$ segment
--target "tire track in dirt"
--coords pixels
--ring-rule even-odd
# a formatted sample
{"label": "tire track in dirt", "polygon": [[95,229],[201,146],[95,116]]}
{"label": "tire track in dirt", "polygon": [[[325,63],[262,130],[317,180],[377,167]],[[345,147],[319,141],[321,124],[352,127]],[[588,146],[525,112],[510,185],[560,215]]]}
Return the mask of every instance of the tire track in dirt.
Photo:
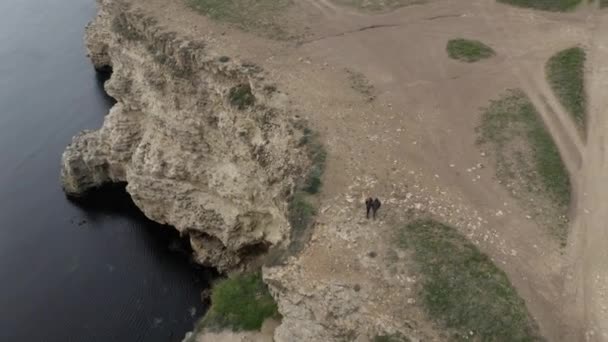
{"label": "tire track in dirt", "polygon": [[[572,201],[576,210],[579,190],[581,186],[580,176],[585,150],[585,146],[574,122],[557,99],[546,80],[544,64],[551,54],[560,50],[556,49],[555,51],[547,50],[547,57],[543,60],[522,61],[514,53],[506,57],[505,62],[519,81],[520,85],[538,111],[557,146],[563,161],[569,173],[572,186]],[[555,304],[560,303],[561,311],[557,315],[561,321],[560,323],[550,323],[551,318],[556,314],[551,312],[541,313],[542,317],[536,317],[541,325],[547,324],[544,330],[545,333],[550,332],[546,337],[551,340],[566,341],[576,341],[581,340],[582,336],[581,330],[584,325],[579,318],[582,309],[577,309],[576,294],[568,293],[566,279],[560,279],[555,287],[562,288],[562,294],[554,298]],[[479,2],[480,12],[484,14],[488,27],[494,27],[498,33],[509,46],[517,46],[517,42],[509,34],[509,29],[504,23],[493,21],[492,7],[497,5],[493,2]],[[561,267],[565,271],[569,264],[565,263]],[[556,327],[558,331],[553,331]]]}
{"label": "tire track in dirt", "polygon": [[590,51],[588,55],[588,67],[586,78],[589,99],[588,116],[588,130],[587,147],[583,156],[583,165],[581,176],[576,218],[573,225],[570,246],[571,263],[568,274],[568,295],[574,296],[571,303],[574,308],[573,320],[579,321],[584,328],[582,335],[586,341],[608,341],[608,232],[605,227],[608,217],[608,183],[602,180],[608,173],[608,152],[605,147],[608,130],[608,119],[607,115],[608,98],[605,93],[608,88],[608,23],[608,13],[596,15]]}
{"label": "tire track in dirt", "polygon": [[[577,176],[582,163],[582,154],[584,150],[584,146],[577,129],[569,114],[565,110],[558,101],[547,83],[544,73],[544,65],[537,65],[539,66],[529,68],[518,66],[514,71],[519,77],[522,83],[522,87],[526,92],[539,113],[558,147],[564,163],[570,174],[573,186],[575,186],[578,178]],[[537,70],[541,70],[540,74]]]}
{"label": "tire track in dirt", "polygon": [[[515,54],[507,55],[505,61],[519,80],[521,88],[525,91],[539,113],[558,147],[565,165],[571,176],[572,184],[576,185],[577,175],[582,163],[582,156],[584,149],[584,145],[576,127],[570,116],[556,98],[548,84],[544,72],[544,60],[541,64],[525,63],[518,59]],[[492,15],[488,13],[488,6],[495,6],[493,3],[480,6],[484,12],[489,27],[495,27],[504,38],[512,46],[516,44],[510,36],[508,28],[496,21],[492,22]]]}

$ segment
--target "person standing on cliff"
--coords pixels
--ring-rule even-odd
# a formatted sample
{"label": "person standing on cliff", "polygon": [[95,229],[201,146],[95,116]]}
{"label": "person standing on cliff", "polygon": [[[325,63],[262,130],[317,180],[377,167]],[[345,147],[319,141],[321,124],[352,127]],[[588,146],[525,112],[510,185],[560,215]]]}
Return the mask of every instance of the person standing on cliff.
{"label": "person standing on cliff", "polygon": [[373,204],[373,200],[370,196],[369,198],[367,198],[365,202],[366,208],[366,218],[369,219],[370,210],[372,209]]}
{"label": "person standing on cliff", "polygon": [[377,198],[375,198],[372,202],[371,204],[373,213],[373,218],[376,219],[376,214],[378,210],[381,206],[381,203],[379,199]]}

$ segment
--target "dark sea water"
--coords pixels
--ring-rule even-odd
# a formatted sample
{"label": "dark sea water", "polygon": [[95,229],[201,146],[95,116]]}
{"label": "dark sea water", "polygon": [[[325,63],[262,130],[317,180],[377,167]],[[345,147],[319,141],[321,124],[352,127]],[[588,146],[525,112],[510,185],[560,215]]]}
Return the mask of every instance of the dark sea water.
{"label": "dark sea water", "polygon": [[62,341],[179,341],[204,309],[200,300],[200,291],[207,286],[211,273],[190,264],[187,251],[180,252],[180,241],[172,229],[151,223],[136,210],[122,189],[115,188],[96,193],[83,206],[67,201],[60,187],[59,174],[61,154],[73,135],[83,129],[98,129],[112,102],[103,92],[102,83],[86,58],[82,39],[85,25],[95,14],[95,0],[0,0],[0,341]]}

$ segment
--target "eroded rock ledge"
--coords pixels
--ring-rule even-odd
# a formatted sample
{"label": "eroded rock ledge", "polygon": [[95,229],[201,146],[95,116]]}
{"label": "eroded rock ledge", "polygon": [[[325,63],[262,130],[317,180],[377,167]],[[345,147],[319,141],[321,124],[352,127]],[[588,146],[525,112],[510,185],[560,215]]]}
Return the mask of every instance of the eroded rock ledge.
{"label": "eroded rock ledge", "polygon": [[102,128],[96,131],[86,131],[76,136],[63,154],[61,177],[67,195],[80,196],[90,189],[112,182],[128,182],[127,189],[137,206],[152,220],[173,226],[181,232],[189,235],[198,262],[226,271],[240,266],[247,257],[285,240],[288,236],[289,224],[286,218],[287,202],[308,161],[305,152],[298,147],[299,132],[294,128],[292,116],[284,106],[284,96],[265,84],[259,68],[217,55],[204,42],[175,35],[158,26],[155,20],[117,0],[100,0],[100,13],[87,28],[86,43],[89,55],[97,70],[112,70],[112,77],[106,84],[106,90],[117,102],[106,118]]}

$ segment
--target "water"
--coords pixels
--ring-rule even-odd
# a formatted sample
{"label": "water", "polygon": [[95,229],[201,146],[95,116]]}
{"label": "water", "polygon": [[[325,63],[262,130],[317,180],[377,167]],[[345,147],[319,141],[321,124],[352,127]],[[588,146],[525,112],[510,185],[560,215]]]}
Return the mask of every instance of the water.
{"label": "water", "polygon": [[98,194],[83,208],[65,199],[59,184],[60,155],[73,135],[83,129],[99,128],[112,102],[102,91],[102,84],[86,57],[82,39],[84,26],[95,14],[95,0],[1,0],[0,5],[0,223],[0,341],[179,341],[204,309],[200,303],[200,291],[207,286],[210,273],[189,263],[186,253],[175,251],[180,241],[171,229],[155,225],[137,212],[123,192],[115,189]]}

